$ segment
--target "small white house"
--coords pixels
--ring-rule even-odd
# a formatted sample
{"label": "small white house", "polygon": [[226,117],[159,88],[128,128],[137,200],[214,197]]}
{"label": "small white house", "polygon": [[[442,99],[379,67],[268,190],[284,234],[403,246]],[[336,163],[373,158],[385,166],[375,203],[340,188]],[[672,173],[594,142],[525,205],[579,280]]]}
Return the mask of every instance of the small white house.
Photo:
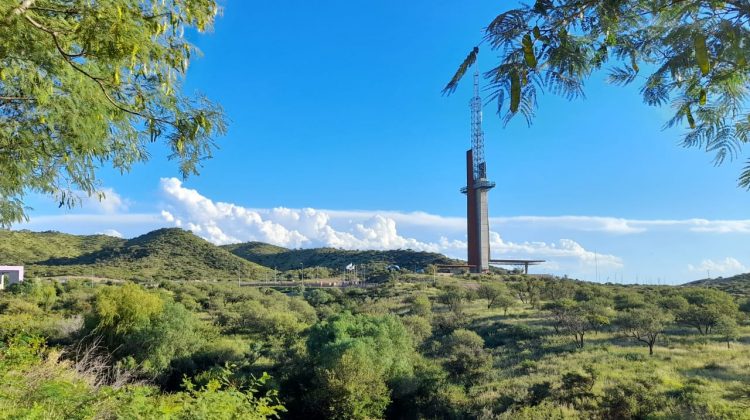
{"label": "small white house", "polygon": [[6,289],[5,287],[18,283],[22,282],[24,279],[24,266],[0,266],[0,290]]}

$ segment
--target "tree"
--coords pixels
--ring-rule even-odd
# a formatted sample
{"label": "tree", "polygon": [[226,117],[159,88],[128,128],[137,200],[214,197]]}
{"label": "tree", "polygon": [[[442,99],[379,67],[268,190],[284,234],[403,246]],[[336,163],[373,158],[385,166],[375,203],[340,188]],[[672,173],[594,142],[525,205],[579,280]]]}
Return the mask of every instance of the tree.
{"label": "tree", "polygon": [[575,407],[580,408],[586,401],[594,399],[595,395],[592,391],[597,379],[596,373],[590,365],[584,368],[584,372],[579,372],[575,371],[566,373],[561,377],[562,381],[559,392],[559,399],[567,404],[571,404]]}
{"label": "tree", "polygon": [[649,347],[649,354],[653,356],[653,346],[668,324],[673,320],[672,316],[657,307],[651,306],[647,307],[630,309],[621,314],[617,319],[617,323],[625,334],[634,339],[645,344]]}
{"label": "tree", "polygon": [[564,318],[567,313],[573,310],[576,305],[576,302],[570,299],[560,299],[560,300],[549,302],[543,305],[542,309],[550,312],[551,316],[553,320],[553,327],[556,333],[559,333],[563,325]]}
{"label": "tree", "polygon": [[658,305],[664,309],[674,313],[678,313],[685,310],[689,305],[688,301],[684,297],[680,295],[672,295],[661,298],[658,302]]}
{"label": "tree", "polygon": [[488,372],[492,365],[492,361],[491,357],[484,348],[484,340],[476,333],[472,331],[464,329],[457,329],[445,338],[443,345],[443,352],[447,359],[444,363],[446,370],[453,379],[468,385],[475,383]]}
{"label": "tree", "polygon": [[582,309],[589,323],[594,330],[598,332],[602,329],[610,325],[611,321],[614,316],[614,310],[609,306],[610,302],[602,298],[595,298],[591,300],[579,303],[580,308]]}
{"label": "tree", "polygon": [[80,200],[79,194],[101,194],[95,172],[104,162],[121,171],[128,171],[133,164],[148,160],[147,144],[164,140],[183,176],[196,173],[201,160],[211,156],[214,138],[226,131],[221,109],[201,96],[189,97],[179,93],[189,62],[197,51],[182,34],[187,29],[207,30],[220,10],[214,0],[105,0],[93,2],[81,0],[9,0],[0,4],[0,167],[4,168],[0,186],[0,226],[24,220],[23,194],[31,191],[54,195],[61,205],[73,206]]}
{"label": "tree", "polygon": [[542,283],[538,280],[524,276],[516,276],[520,280],[517,282],[511,283],[511,289],[513,290],[520,301],[525,304],[529,304],[533,307],[536,307],[539,300]]}
{"label": "tree", "polygon": [[646,307],[646,303],[643,296],[636,292],[626,291],[616,295],[614,298],[614,308],[619,311],[622,311],[630,309]]}
{"label": "tree", "polygon": [[508,295],[507,289],[502,285],[498,283],[483,283],[477,290],[477,294],[479,298],[487,300],[487,307],[488,309],[497,304],[499,300],[503,300],[503,297]]}
{"label": "tree", "polygon": [[[744,1],[711,2],[691,0],[669,2],[654,0],[592,1],[567,0],[537,0],[498,15],[486,28],[483,42],[499,56],[499,63],[485,74],[490,84],[490,99],[497,101],[499,113],[504,113],[505,123],[520,112],[530,124],[537,104],[537,94],[547,91],[572,99],[584,96],[583,83],[596,71],[612,61],[615,65],[608,74],[613,84],[624,85],[643,79],[641,93],[646,104],[654,106],[672,105],[675,114],[665,125],[674,126],[687,122],[688,129],[683,139],[683,146],[704,148],[715,153],[716,164],[739,154],[742,145],[750,140],[750,120],[745,100],[750,69],[747,58],[750,53],[750,14]],[[476,59],[479,49],[475,47],[445,88],[444,93],[453,93],[464,74]],[[741,187],[750,188],[750,161],[739,179]]]}
{"label": "tree", "polygon": [[730,343],[738,338],[739,334],[738,326],[736,319],[728,316],[721,316],[717,321],[714,330],[715,333],[719,334],[726,343],[728,348],[730,348]]}
{"label": "tree", "polygon": [[495,305],[503,309],[504,315],[507,315],[508,309],[512,306],[516,304],[516,299],[511,295],[506,293],[499,296],[495,301]]}
{"label": "tree", "polygon": [[323,411],[327,418],[336,419],[365,419],[381,417],[390,402],[389,391],[383,379],[382,373],[376,365],[377,361],[370,358],[362,347],[356,346],[346,350],[334,364],[322,372],[323,380],[323,387],[320,391],[327,401],[326,406]]}
{"label": "tree", "polygon": [[10,290],[16,293],[28,295],[34,303],[40,306],[48,312],[57,300],[57,291],[55,285],[49,282],[45,282],[38,280],[28,280],[23,282],[14,284]]}
{"label": "tree", "polygon": [[427,296],[423,294],[419,294],[410,299],[411,305],[410,312],[417,316],[424,317],[430,317],[432,314],[432,304]]}
{"label": "tree", "polygon": [[450,311],[457,315],[461,315],[463,311],[464,302],[466,294],[460,287],[456,286],[449,287],[439,295],[438,299],[440,302],[448,307]]}
{"label": "tree", "polygon": [[747,315],[750,315],[750,298],[746,298],[739,306],[739,310]]}
{"label": "tree", "polygon": [[581,302],[577,302],[571,299],[561,299],[561,300],[547,303],[543,307],[544,310],[549,311],[553,320],[553,327],[556,333],[563,332],[574,336],[576,347],[583,348],[585,334],[592,330],[597,330],[606,325],[609,325],[612,314],[611,309],[596,300]]}
{"label": "tree", "polygon": [[147,371],[158,374],[163,373],[169,366],[173,359],[190,355],[203,343],[198,320],[180,304],[176,303],[170,298],[151,293],[132,283],[128,283],[122,286],[112,286],[100,289],[95,298],[92,310],[86,317],[86,325],[91,337],[101,337],[102,342],[117,359],[131,357]]}
{"label": "tree", "polygon": [[413,372],[414,347],[411,337],[398,318],[389,315],[381,316],[353,315],[349,313],[342,313],[313,326],[307,340],[307,347],[310,358],[310,365],[315,367],[312,389],[317,390],[308,397],[314,405],[313,409],[326,418],[380,418],[390,401],[388,383],[402,377],[409,377]]}
{"label": "tree", "polygon": [[718,290],[706,288],[690,288],[683,291],[682,295],[688,301],[688,306],[676,313],[678,322],[696,328],[702,335],[710,334],[712,329],[722,316],[737,318],[738,308],[731,295]]}

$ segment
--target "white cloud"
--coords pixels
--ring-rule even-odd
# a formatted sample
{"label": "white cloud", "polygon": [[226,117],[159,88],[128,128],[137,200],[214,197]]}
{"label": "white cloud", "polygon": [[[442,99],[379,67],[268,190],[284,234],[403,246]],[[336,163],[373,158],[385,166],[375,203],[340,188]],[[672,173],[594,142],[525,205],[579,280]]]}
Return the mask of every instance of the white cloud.
{"label": "white cloud", "polygon": [[557,259],[565,259],[577,261],[581,267],[593,267],[597,265],[603,268],[622,268],[623,264],[622,259],[616,256],[607,254],[602,254],[587,250],[579,243],[570,239],[561,239],[555,243],[539,242],[525,242],[520,244],[503,241],[501,237],[496,232],[491,232],[491,249],[494,254],[499,254],[510,257],[523,257]]}
{"label": "white cloud", "polygon": [[691,219],[690,222],[692,226],[691,226],[690,230],[694,232],[723,233],[750,233],[750,220],[715,220],[695,219]]}
{"label": "white cloud", "polygon": [[118,231],[114,229],[106,229],[95,234],[99,234],[106,235],[119,238],[123,238],[123,234]]}
{"label": "white cloud", "polygon": [[750,233],[750,220],[712,220],[696,218],[688,219],[632,219],[609,217],[589,216],[516,216],[510,217],[491,218],[491,223],[498,225],[532,225],[537,227],[617,234],[635,234],[658,230],[687,231],[697,233],[736,233],[745,234]]}
{"label": "white cloud", "polygon": [[515,217],[509,217],[491,218],[492,224],[517,224],[532,225],[540,227],[555,228],[593,232],[602,232],[614,234],[632,234],[646,232],[646,227],[642,225],[641,221],[610,217],[588,216],[517,216]]}
{"label": "white cloud", "polygon": [[164,220],[177,226],[185,224],[189,229],[210,241],[219,244],[256,240],[294,248],[298,247],[323,246],[350,249],[387,249],[408,248],[439,251],[438,245],[403,237],[398,233],[395,220],[378,214],[369,214],[367,218],[356,217],[349,221],[346,229],[337,229],[332,224],[331,216],[328,212],[307,208],[298,210],[279,207],[265,210],[251,209],[229,203],[215,202],[203,196],[196,190],[185,188],[177,178],[161,179],[161,186],[167,200],[168,209],[162,210],[161,214]]}
{"label": "white cloud", "polygon": [[120,196],[113,188],[101,188],[102,197],[96,194],[92,196],[83,196],[81,204],[84,209],[97,213],[112,214],[126,212],[130,204],[129,201]]}
{"label": "white cloud", "polygon": [[[79,234],[102,232],[133,237],[164,226],[184,227],[217,244],[257,240],[292,248],[325,246],[350,249],[410,249],[440,252],[455,258],[466,259],[466,222],[464,217],[444,216],[417,211],[294,209],[281,207],[261,209],[214,201],[193,189],[185,188],[178,179],[161,179],[160,189],[165,199],[153,206],[150,213],[130,213],[132,204],[112,189],[105,189],[106,200],[100,202],[95,198],[84,199],[81,207],[68,210],[52,210],[41,216],[32,211],[31,220],[15,227],[36,230],[58,230]],[[664,254],[658,266],[652,266],[654,255],[642,249],[650,249],[654,238],[665,243],[691,235],[697,245],[703,237],[726,234],[727,254],[743,244],[743,235],[750,233],[750,220],[666,219],[632,219],[613,217],[564,215],[560,216],[518,216],[490,218],[492,257],[500,259],[543,259],[549,261],[535,272],[565,273],[583,278],[590,277],[597,266],[608,273],[619,272],[620,277],[634,270],[661,270],[660,274],[670,276],[691,261],[700,261],[706,254],[698,247],[683,255]],[[691,271],[704,274],[707,269],[722,275],[750,270],[736,259],[708,260],[689,266]],[[603,254],[587,249],[595,242]],[[536,239],[526,242],[512,242],[508,238]],[[618,255],[613,255],[612,249],[618,249]],[[622,256],[627,256],[627,269]]]}
{"label": "white cloud", "polygon": [[[491,226],[500,227],[510,226],[519,227],[531,227],[549,230],[558,230],[602,233],[618,235],[627,235],[638,234],[656,231],[678,231],[698,233],[743,234],[750,233],[750,220],[712,220],[696,218],[688,219],[634,219],[600,216],[586,216],[565,215],[561,216],[530,216],[490,217]],[[347,210],[324,210],[333,217],[359,219],[370,217],[375,213],[395,220],[400,227],[433,228],[437,227],[446,232],[456,233],[465,231],[466,223],[464,217],[449,217],[420,212],[414,212]]]}
{"label": "white cloud", "polygon": [[[465,220],[461,218],[436,216],[421,212],[407,213],[388,211],[338,211],[318,210],[310,208],[294,209],[280,207],[271,209],[252,209],[229,203],[215,202],[193,189],[185,188],[179,180],[174,178],[160,180],[167,208],[161,211],[163,220],[176,226],[184,226],[213,243],[222,244],[247,241],[261,241],[292,248],[303,247],[329,247],[349,249],[411,249],[442,253],[457,258],[465,258],[466,242],[451,236],[458,234],[465,238]],[[601,267],[621,268],[623,264],[621,258],[611,255],[593,253],[572,239],[562,239],[556,242],[532,242],[516,243],[505,241],[497,232],[491,232],[491,246],[493,258],[533,258],[553,260],[546,268],[565,267],[588,271],[597,264]],[[399,229],[404,225],[421,232],[421,237],[435,231],[452,233],[431,241],[404,236]]]}
{"label": "white cloud", "polygon": [[691,264],[688,265],[688,270],[692,272],[698,272],[702,273],[709,272],[713,275],[717,274],[724,275],[732,275],[746,272],[750,270],[739,261],[732,257],[726,257],[724,260],[716,261],[709,259],[703,260],[699,265],[695,266]]}

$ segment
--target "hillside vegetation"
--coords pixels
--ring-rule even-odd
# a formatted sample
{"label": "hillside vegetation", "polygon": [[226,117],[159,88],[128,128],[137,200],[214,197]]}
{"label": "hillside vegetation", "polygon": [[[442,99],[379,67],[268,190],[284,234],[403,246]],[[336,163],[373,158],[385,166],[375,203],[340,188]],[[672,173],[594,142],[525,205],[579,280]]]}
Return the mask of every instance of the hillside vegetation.
{"label": "hillside vegetation", "polygon": [[539,279],[523,275],[439,278],[437,283],[411,274],[368,289],[308,289],[298,286],[279,289],[240,287],[234,282],[161,282],[148,288],[130,283],[107,286],[77,282],[29,281],[0,293],[0,390],[0,418],[135,418],[224,419],[241,418],[336,419],[707,419],[750,419],[750,327],[747,301],[718,290],[695,287],[597,285],[552,278]]}
{"label": "hillside vegetation", "polygon": [[74,258],[86,254],[122,245],[126,240],[106,235],[75,235],[52,231],[42,232],[0,230],[0,264],[7,265],[31,265],[57,258]]}
{"label": "hillside vegetation", "polygon": [[[26,262],[29,276],[51,277],[56,276],[91,276],[130,280],[229,280],[262,278],[269,270],[232,254],[182,229],[171,228],[157,230],[129,240],[124,240],[101,235],[91,237],[68,235],[56,233],[41,233],[23,232],[10,238],[18,245],[19,253],[9,248],[3,258],[12,261]],[[40,251],[33,253],[36,246]]]}
{"label": "hillside vegetation", "polygon": [[745,273],[725,278],[715,278],[698,280],[685,284],[685,286],[695,286],[710,287],[719,289],[735,295],[750,297],[750,273]]}
{"label": "hillside vegetation", "polygon": [[187,231],[177,228],[157,230],[129,240],[103,235],[73,235],[56,232],[0,231],[0,264],[25,265],[29,276],[51,277],[64,276],[98,277],[139,281],[148,280],[238,280],[252,281],[276,279],[325,278],[340,274],[349,263],[362,267],[370,280],[382,280],[387,278],[388,266],[396,265],[412,271],[422,270],[432,264],[453,264],[460,263],[441,254],[409,250],[367,251],[344,250],[331,248],[289,249],[261,242],[217,246]]}
{"label": "hillside vegetation", "polygon": [[307,267],[323,267],[335,270],[342,270],[349,264],[361,265],[378,263],[398,265],[402,268],[414,271],[424,268],[432,264],[456,264],[461,262],[450,258],[441,254],[409,250],[388,250],[384,251],[372,250],[361,251],[330,248],[288,249],[259,242],[249,242],[222,246],[225,249],[242,258],[267,267],[275,267],[281,270],[289,270],[298,269],[302,266]]}

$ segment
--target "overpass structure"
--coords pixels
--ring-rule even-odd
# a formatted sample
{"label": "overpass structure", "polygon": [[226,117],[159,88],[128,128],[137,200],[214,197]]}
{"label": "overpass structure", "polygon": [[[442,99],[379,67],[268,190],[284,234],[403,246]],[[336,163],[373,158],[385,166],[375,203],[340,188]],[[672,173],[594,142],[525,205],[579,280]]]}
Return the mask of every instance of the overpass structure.
{"label": "overpass structure", "polygon": [[543,260],[532,260],[510,259],[497,259],[495,260],[490,260],[490,263],[494,265],[506,266],[523,267],[524,271],[524,274],[528,274],[529,266],[534,265],[538,265],[547,261]]}

